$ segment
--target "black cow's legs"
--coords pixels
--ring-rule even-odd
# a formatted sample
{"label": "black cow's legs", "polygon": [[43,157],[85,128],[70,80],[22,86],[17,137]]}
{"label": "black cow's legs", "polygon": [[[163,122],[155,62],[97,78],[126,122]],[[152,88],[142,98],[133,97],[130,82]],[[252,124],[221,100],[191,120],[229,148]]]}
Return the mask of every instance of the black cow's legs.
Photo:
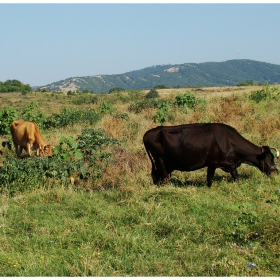
{"label": "black cow's legs", "polygon": [[230,171],[230,173],[232,177],[234,180],[235,182],[237,180],[239,176],[237,170],[237,169]]}
{"label": "black cow's legs", "polygon": [[209,166],[208,165],[207,175],[207,179],[208,187],[210,188],[212,184],[214,175],[216,168],[217,167]]}
{"label": "black cow's legs", "polygon": [[158,161],[156,164],[160,174],[161,179],[161,183],[166,184],[164,183],[168,183],[169,179],[169,175],[165,167],[164,162],[160,157]]}

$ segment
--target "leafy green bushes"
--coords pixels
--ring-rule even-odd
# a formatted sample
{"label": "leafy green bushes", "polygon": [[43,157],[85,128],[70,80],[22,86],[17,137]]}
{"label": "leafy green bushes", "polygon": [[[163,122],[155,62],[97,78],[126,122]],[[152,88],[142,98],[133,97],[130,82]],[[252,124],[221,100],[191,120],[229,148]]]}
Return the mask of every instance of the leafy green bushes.
{"label": "leafy green bushes", "polygon": [[125,90],[123,88],[119,87],[115,87],[111,89],[110,89],[108,93],[111,94],[111,93],[115,93],[124,92]]}
{"label": "leafy green bushes", "polygon": [[156,100],[152,99],[146,99],[146,100],[138,102],[133,103],[129,106],[128,110],[137,114],[141,113],[143,110],[152,108],[156,108],[158,104],[158,102]]}
{"label": "leafy green bushes", "polygon": [[162,100],[162,101],[158,103],[158,110],[156,114],[153,118],[154,122],[161,124],[159,125],[164,125],[166,122],[174,119],[172,115],[168,111],[171,105],[170,102],[166,101],[167,100]]}
{"label": "leafy green bushes", "polygon": [[267,84],[266,84],[263,89],[256,91],[252,91],[250,97],[250,99],[258,103],[262,101],[262,100],[266,100],[271,99],[278,100],[280,96],[280,91],[279,87],[275,86],[270,86]]}
{"label": "leafy green bushes", "polygon": [[0,80],[0,92],[4,93],[11,92],[20,92],[25,93],[33,91],[29,84],[26,84],[26,85],[15,79],[12,80],[6,80],[5,82],[1,82]]}
{"label": "leafy green bushes", "polygon": [[170,89],[170,87],[163,84],[158,84],[160,85],[157,85],[153,88],[156,89]]}
{"label": "leafy green bushes", "polygon": [[251,80],[247,80],[243,82],[239,82],[236,86],[250,86],[254,85],[254,82]]}
{"label": "leafy green bushes", "polygon": [[23,109],[21,113],[20,114],[20,119],[36,122],[37,123],[39,127],[43,127],[44,121],[46,120],[46,116],[45,113],[43,113],[39,107],[39,104],[36,102],[31,102],[30,105]]}
{"label": "leafy green bushes", "polygon": [[10,133],[10,128],[11,124],[14,120],[18,119],[18,114],[14,108],[13,107],[9,107],[5,109],[1,111],[0,112],[0,135],[5,135]]}
{"label": "leafy green bushes", "polygon": [[71,136],[68,138],[62,137],[59,143],[54,150],[54,156],[43,158],[36,157],[25,160],[7,157],[4,161],[3,165],[0,169],[0,191],[4,190],[11,194],[26,190],[30,190],[48,182],[51,183],[51,179],[55,181],[60,181],[65,184],[80,181],[85,181],[89,179],[94,180],[102,177],[104,168],[106,168],[113,159],[111,152],[118,140],[106,136],[105,132],[101,130],[84,129],[75,141]]}
{"label": "leafy green bushes", "polygon": [[198,98],[197,99],[195,95],[188,91],[184,94],[180,93],[175,97],[175,102],[173,103],[169,101],[164,99],[160,99],[156,100],[153,98],[157,97],[155,93],[156,92],[153,88],[145,97],[144,101],[135,102],[129,106],[129,111],[133,112],[137,114],[141,113],[145,109],[157,108],[158,109],[156,113],[153,117],[154,122],[158,123],[161,125],[169,121],[173,121],[174,119],[173,115],[170,111],[170,109],[183,108],[184,113],[187,113],[186,107],[194,110],[203,110],[206,106],[208,102],[204,99]]}
{"label": "leafy green bushes", "polygon": [[52,128],[59,128],[66,127],[72,125],[76,123],[86,123],[91,125],[97,122],[102,116],[102,114],[107,113],[109,109],[112,110],[112,106],[106,107],[106,104],[101,105],[101,109],[97,112],[93,110],[80,109],[72,108],[63,108],[60,113],[55,113],[47,117],[41,110],[36,102],[32,102],[31,104],[22,110],[22,112],[17,112],[14,107],[10,107],[0,112],[0,135],[5,135],[10,133],[10,126],[13,120],[22,119],[36,122],[40,128],[40,129],[44,130]]}
{"label": "leafy green bushes", "polygon": [[101,118],[100,114],[96,112],[93,110],[77,109],[73,108],[63,108],[60,113],[55,113],[46,118],[42,125],[44,129],[54,128],[58,128],[67,127],[72,125],[76,123],[85,123],[92,124],[96,122]]}
{"label": "leafy green bushes", "polygon": [[152,89],[147,93],[148,94],[144,97],[149,99],[154,98],[158,98],[159,96],[158,91],[155,90],[157,89]]}
{"label": "leafy green bushes", "polygon": [[184,93],[186,94],[179,93],[176,97],[175,105],[177,105],[179,107],[185,107],[194,108],[194,107],[196,103],[196,96],[189,92]]}

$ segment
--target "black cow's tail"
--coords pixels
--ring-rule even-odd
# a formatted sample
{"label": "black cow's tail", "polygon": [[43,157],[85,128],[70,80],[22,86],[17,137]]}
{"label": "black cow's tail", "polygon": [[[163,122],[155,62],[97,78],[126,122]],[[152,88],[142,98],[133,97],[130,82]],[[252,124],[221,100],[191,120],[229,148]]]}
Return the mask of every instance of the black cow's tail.
{"label": "black cow's tail", "polygon": [[145,142],[145,135],[143,139],[143,140],[146,151],[150,160],[152,164],[152,173],[154,173],[156,169],[156,166],[150,150],[148,147],[148,144],[146,140]]}

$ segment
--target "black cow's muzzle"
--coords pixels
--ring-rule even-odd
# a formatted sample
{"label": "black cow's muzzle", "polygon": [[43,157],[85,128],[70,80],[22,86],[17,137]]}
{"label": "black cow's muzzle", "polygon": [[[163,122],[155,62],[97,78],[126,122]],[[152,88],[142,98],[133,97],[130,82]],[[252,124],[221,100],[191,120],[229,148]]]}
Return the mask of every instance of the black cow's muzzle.
{"label": "black cow's muzzle", "polygon": [[266,175],[270,176],[273,172],[276,176],[278,173],[278,169],[274,166],[270,166],[269,170],[267,170]]}

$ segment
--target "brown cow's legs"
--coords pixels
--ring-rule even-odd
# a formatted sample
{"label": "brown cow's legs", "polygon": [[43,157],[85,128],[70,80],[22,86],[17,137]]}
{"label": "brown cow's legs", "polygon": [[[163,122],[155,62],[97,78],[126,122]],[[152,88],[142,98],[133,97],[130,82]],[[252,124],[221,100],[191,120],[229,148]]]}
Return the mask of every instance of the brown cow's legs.
{"label": "brown cow's legs", "polygon": [[28,142],[26,146],[26,151],[29,157],[31,157],[31,146]]}
{"label": "brown cow's legs", "polygon": [[[14,143],[14,146],[15,146],[15,151],[16,151],[16,154],[19,159],[21,153],[21,149],[19,150],[19,146],[18,145]],[[22,148],[20,147],[20,148]]]}

